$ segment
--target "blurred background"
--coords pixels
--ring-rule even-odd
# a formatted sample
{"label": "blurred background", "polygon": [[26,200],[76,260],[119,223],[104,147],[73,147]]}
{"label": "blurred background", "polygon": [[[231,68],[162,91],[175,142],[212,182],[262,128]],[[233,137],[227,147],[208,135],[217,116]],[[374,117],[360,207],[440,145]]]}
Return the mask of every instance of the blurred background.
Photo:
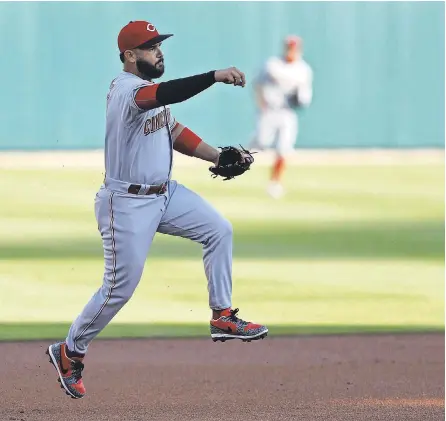
{"label": "blurred background", "polygon": [[[174,177],[211,201],[234,225],[234,306],[241,307],[241,316],[269,324],[273,333],[330,333],[415,330],[440,330],[444,328],[444,187],[445,89],[444,2],[5,2],[0,5],[0,40],[4,47],[0,109],[0,181],[2,195],[0,217],[0,339],[65,336],[67,328],[102,281],[102,246],[93,211],[93,198],[102,181],[106,97],[111,80],[121,71],[116,39],[121,28],[131,20],[149,20],[163,33],[175,34],[163,44],[167,80],[235,65],[245,72],[248,84],[244,90],[217,85],[190,100],[172,107],[175,117],[214,146],[248,144],[255,128],[256,114],[252,81],[268,57],[281,54],[284,36],[295,33],[304,39],[304,57],[314,71],[314,99],[310,107],[299,114],[299,136],[284,179],[287,195],[276,202],[265,194],[272,156],[268,151],[257,155],[256,166],[245,176],[227,183],[211,179],[206,164],[176,155]],[[104,332],[102,336],[208,335],[207,287],[201,261],[200,246],[184,240],[157,235],[142,280],[134,296]]]}

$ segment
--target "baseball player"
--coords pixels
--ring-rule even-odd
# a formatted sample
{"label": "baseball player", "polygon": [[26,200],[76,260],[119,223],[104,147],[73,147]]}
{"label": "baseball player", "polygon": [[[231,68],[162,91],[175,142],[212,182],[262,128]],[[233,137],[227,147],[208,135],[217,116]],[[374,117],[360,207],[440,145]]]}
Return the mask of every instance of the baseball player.
{"label": "baseball player", "polygon": [[256,102],[259,114],[257,128],[251,147],[260,150],[273,147],[276,152],[276,156],[267,190],[272,197],[277,198],[283,195],[284,191],[281,181],[284,169],[286,155],[293,150],[296,141],[298,130],[298,124],[296,109],[309,106],[312,100],[313,92],[312,86],[313,80],[313,73],[311,67],[302,59],[302,38],[293,35],[286,38],[284,44],[284,52],[282,57],[272,57],[266,63],[255,83]]}
{"label": "baseball player", "polygon": [[83,361],[90,343],[107,325],[131,297],[140,280],[148,252],[156,232],[183,237],[202,244],[204,268],[208,283],[209,305],[212,311],[210,327],[212,340],[239,339],[249,341],[264,338],[269,330],[265,326],[244,321],[237,316],[239,309],[232,309],[232,228],[230,223],[204,199],[186,187],[171,179],[173,150],[213,163],[209,170],[216,176],[231,178],[243,174],[253,162],[253,156],[248,151],[231,147],[215,149],[174,118],[169,105],[187,100],[218,82],[245,87],[245,75],[235,67],[155,84],[153,80],[162,76],[164,71],[164,59],[160,44],[172,34],[160,35],[154,25],[145,21],[132,21],[121,30],[117,39],[123,70],[111,83],[107,99],[105,146],[105,179],[95,198],[95,214],[103,243],[105,264],[103,283],[71,326],[65,341],[50,345],[46,352],[57,371],[62,388],[73,398],[82,398],[86,392],[82,379]]}

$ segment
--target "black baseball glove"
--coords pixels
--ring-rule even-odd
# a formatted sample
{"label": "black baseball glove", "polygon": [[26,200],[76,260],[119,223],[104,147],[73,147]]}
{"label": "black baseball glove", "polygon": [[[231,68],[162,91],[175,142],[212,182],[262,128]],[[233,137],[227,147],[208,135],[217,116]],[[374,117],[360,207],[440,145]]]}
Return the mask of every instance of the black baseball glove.
{"label": "black baseball glove", "polygon": [[213,175],[214,179],[218,176],[224,177],[224,180],[228,180],[241,175],[249,169],[254,160],[252,153],[245,149],[240,144],[240,149],[230,146],[226,147],[222,147],[217,165],[210,167],[209,170]]}
{"label": "black baseball glove", "polygon": [[300,108],[301,105],[299,101],[299,96],[297,91],[288,96],[288,103],[290,107],[296,109]]}

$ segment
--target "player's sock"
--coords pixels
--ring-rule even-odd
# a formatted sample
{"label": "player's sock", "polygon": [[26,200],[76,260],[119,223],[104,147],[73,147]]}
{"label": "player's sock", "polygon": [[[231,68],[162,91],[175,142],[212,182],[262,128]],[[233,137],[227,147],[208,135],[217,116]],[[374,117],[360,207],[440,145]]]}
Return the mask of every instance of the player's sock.
{"label": "player's sock", "polygon": [[282,157],[277,157],[273,166],[272,171],[271,177],[271,181],[280,182],[284,170],[285,162],[284,158]]}
{"label": "player's sock", "polygon": [[67,346],[66,348],[66,354],[68,358],[84,358],[85,356],[85,354],[83,354],[73,351],[69,350]]}
{"label": "player's sock", "polygon": [[229,308],[222,310],[212,310],[213,316],[212,315],[213,320],[218,320],[223,312],[227,312],[231,309]]}

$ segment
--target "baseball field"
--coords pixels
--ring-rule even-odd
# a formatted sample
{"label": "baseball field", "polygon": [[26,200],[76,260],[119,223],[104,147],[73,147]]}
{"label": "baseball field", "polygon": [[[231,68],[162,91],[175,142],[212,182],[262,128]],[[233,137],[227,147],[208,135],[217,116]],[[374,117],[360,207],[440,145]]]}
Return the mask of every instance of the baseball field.
{"label": "baseball field", "polygon": [[222,415],[239,420],[439,420],[444,412],[444,156],[438,152],[429,159],[369,159],[366,154],[345,161],[316,155],[289,165],[285,183],[287,194],[282,200],[271,200],[265,193],[269,167],[259,164],[240,179],[225,182],[211,179],[204,163],[177,165],[173,177],[207,198],[232,222],[234,230],[234,307],[240,307],[240,317],[267,324],[271,333],[266,340],[248,344],[235,343],[213,344],[208,337],[207,290],[199,245],[183,239],[157,235],[140,284],[133,297],[90,348],[84,378],[89,394],[82,402],[70,401],[57,387],[55,375],[43,352],[52,339],[64,339],[69,325],[102,282],[102,246],[93,211],[93,199],[103,176],[98,155],[70,163],[56,156],[43,166],[44,155],[35,154],[26,165],[16,165],[14,155],[3,154],[0,158],[0,181],[3,199],[0,208],[0,339],[4,365],[0,365],[1,420],[54,420],[78,411],[77,420],[209,420]]}

